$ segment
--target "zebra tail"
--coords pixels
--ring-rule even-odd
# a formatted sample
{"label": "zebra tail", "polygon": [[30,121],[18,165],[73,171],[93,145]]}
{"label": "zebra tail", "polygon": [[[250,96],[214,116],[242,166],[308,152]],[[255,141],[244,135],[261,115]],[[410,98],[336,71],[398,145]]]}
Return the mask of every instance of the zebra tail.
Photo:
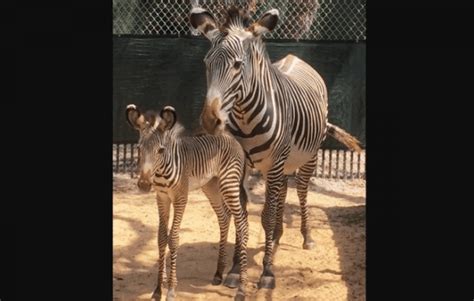
{"label": "zebra tail", "polygon": [[359,153],[362,151],[361,144],[356,138],[345,131],[339,127],[336,126],[330,123],[327,123],[327,134],[334,138],[343,144],[351,150],[355,151]]}

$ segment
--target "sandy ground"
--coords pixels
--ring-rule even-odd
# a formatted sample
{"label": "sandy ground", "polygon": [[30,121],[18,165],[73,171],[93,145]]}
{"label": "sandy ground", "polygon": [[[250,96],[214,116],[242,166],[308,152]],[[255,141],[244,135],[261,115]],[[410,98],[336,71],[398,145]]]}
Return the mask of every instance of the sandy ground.
{"label": "sandy ground", "polygon": [[[251,177],[251,201],[248,206],[249,214],[249,241],[248,246],[249,272],[248,300],[365,300],[365,180],[346,181],[326,180],[313,178],[308,197],[313,238],[317,246],[312,250],[304,250],[300,227],[299,205],[294,180],[290,178],[287,201],[284,216],[284,233],[275,254],[274,267],[277,287],[273,290],[257,290],[256,286],[261,272],[264,247],[264,232],[260,222],[260,214],[263,207],[264,193],[264,183],[259,177]],[[149,299],[156,283],[158,250],[157,245],[157,231],[158,219],[156,202],[153,193],[143,194],[136,189],[136,179],[132,179],[127,175],[114,175],[113,218],[113,288],[114,300],[126,300]],[[178,284],[176,300],[233,300],[235,290],[222,286],[214,286],[210,284],[216,269],[219,231],[216,217],[203,193],[199,190],[190,193],[181,228],[177,267]],[[228,270],[231,266],[235,233],[232,225],[229,235],[227,252]]]}

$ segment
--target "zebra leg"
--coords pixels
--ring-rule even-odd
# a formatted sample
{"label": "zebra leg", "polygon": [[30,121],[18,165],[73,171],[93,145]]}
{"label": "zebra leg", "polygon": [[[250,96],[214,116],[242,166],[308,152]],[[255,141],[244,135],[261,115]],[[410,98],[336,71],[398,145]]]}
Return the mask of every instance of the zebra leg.
{"label": "zebra leg", "polygon": [[225,268],[226,264],[226,256],[225,245],[227,241],[228,232],[231,218],[230,213],[226,207],[223,203],[220,193],[218,185],[217,178],[213,178],[209,183],[202,187],[202,190],[209,200],[213,209],[217,216],[220,229],[219,251],[218,256],[217,269],[212,282],[212,285],[218,285],[222,283],[223,277],[223,272]]}
{"label": "zebra leg", "polygon": [[247,211],[247,204],[249,199],[248,196],[249,195],[248,191],[248,187],[250,179],[250,173],[251,169],[249,165],[247,159],[244,167],[243,170],[243,176],[242,174],[239,188],[240,186],[240,202],[243,210]]}
{"label": "zebra leg", "polygon": [[267,174],[266,189],[266,198],[263,211],[261,216],[261,220],[265,233],[265,254],[263,260],[263,271],[261,275],[258,287],[271,289],[275,288],[275,278],[272,270],[273,260],[273,241],[276,222],[276,216],[280,192],[284,180],[283,167],[284,160],[280,160]]}
{"label": "zebra leg", "polygon": [[[248,231],[248,224],[247,211],[242,208],[239,197],[240,193],[239,184],[241,179],[240,175],[235,175],[235,182],[231,178],[234,178],[234,174],[227,173],[225,177],[220,177],[220,189],[226,206],[234,218],[237,240],[239,241],[235,249],[239,251],[240,275],[240,284],[238,287],[237,293],[234,300],[245,300],[245,296],[247,281],[247,253]],[[235,186],[231,183],[234,182]]]}
{"label": "zebra leg", "polygon": [[[228,273],[224,282],[224,285],[230,288],[237,288],[239,284],[240,275],[240,251],[239,247],[241,243],[240,235],[236,231],[236,241],[234,247],[233,264],[231,269]],[[250,168],[246,165],[244,174],[241,179],[240,184],[240,203],[242,208],[245,212],[246,216],[248,215],[247,211],[248,195],[247,189],[248,179],[250,175]],[[234,219],[236,230],[238,226],[236,223],[235,219]]]}
{"label": "zebra leg", "polygon": [[165,269],[166,265],[165,259],[167,242],[168,242],[168,227],[170,207],[170,200],[167,198],[160,198],[157,194],[157,202],[159,217],[158,242],[159,253],[158,268],[158,275],[157,284],[155,289],[152,295],[152,300],[161,300],[161,288],[165,281],[166,275]]}
{"label": "zebra leg", "polygon": [[278,205],[277,209],[276,222],[275,228],[273,236],[273,240],[274,244],[279,244],[279,241],[283,233],[283,215],[285,202],[287,194],[287,186],[288,178],[285,174],[283,182],[283,185],[280,192]]}
{"label": "zebra leg", "polygon": [[303,236],[304,240],[303,247],[305,249],[311,249],[314,247],[315,243],[311,236],[311,231],[310,227],[308,223],[308,218],[309,212],[307,204],[308,184],[311,177],[316,167],[316,157],[301,167],[298,171],[296,178],[297,194],[300,202],[301,214],[301,232]]}
{"label": "zebra leg", "polygon": [[[224,284],[227,287],[232,288],[236,288],[239,286],[240,280],[240,272],[241,268],[240,263],[240,247],[242,243],[242,239],[240,233],[240,232],[236,230],[239,229],[239,225],[237,220],[234,217],[234,223],[236,231],[236,239],[234,247],[233,264],[232,268],[231,269],[227,274]],[[231,214],[229,208],[229,214]]]}
{"label": "zebra leg", "polygon": [[243,210],[247,211],[248,196],[247,189],[247,184],[246,186],[247,181],[247,177],[242,177],[242,179],[239,186],[240,192],[239,199],[240,197],[240,203]]}
{"label": "zebra leg", "polygon": [[246,291],[246,287],[248,279],[247,272],[247,254],[248,232],[248,218],[246,212],[241,211],[239,216],[239,212],[233,212],[234,219],[236,220],[236,230],[239,234],[240,241],[238,249],[240,253],[239,255],[240,267],[240,284],[238,288],[237,293],[234,300],[237,301],[245,300]]}
{"label": "zebra leg", "polygon": [[175,290],[177,286],[176,267],[177,257],[177,253],[179,245],[179,232],[180,226],[184,212],[185,207],[187,202],[187,192],[180,196],[176,196],[176,198],[173,202],[174,212],[173,221],[169,236],[169,245],[171,261],[170,262],[170,275],[168,283],[168,291],[166,301],[174,301],[176,295]]}

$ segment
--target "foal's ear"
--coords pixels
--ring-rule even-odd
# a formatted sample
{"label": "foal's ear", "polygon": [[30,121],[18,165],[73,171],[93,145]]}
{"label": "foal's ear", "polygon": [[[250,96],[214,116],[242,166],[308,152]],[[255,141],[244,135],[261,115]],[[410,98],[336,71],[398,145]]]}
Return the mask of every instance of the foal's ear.
{"label": "foal's ear", "polygon": [[158,126],[161,131],[169,130],[172,129],[175,124],[176,124],[177,118],[176,112],[174,107],[170,106],[166,106],[161,110],[160,115],[161,119],[159,124]]}
{"label": "foal's ear", "polygon": [[125,114],[126,112],[126,119],[129,125],[133,128],[137,130],[142,130],[146,125],[146,121],[144,116],[138,109],[135,104],[129,104],[126,109]]}
{"label": "foal's ear", "polygon": [[216,35],[219,31],[217,22],[213,15],[208,11],[200,7],[195,7],[191,10],[189,19],[191,24],[193,28],[201,32],[207,39],[212,40]]}
{"label": "foal's ear", "polygon": [[273,30],[276,26],[279,18],[279,11],[276,9],[271,9],[263,14],[257,22],[255,22],[246,29],[251,32],[252,32],[254,36],[259,36],[267,32],[269,32]]}

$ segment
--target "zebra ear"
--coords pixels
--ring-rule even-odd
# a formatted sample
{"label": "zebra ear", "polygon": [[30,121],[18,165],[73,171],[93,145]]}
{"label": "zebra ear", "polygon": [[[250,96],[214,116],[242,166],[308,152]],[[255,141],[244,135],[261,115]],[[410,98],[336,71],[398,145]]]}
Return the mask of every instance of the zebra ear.
{"label": "zebra ear", "polygon": [[254,36],[259,36],[267,32],[269,32],[273,30],[276,26],[279,18],[279,11],[276,9],[271,9],[263,14],[263,16],[256,22],[255,22],[250,26],[249,26],[247,30],[253,33]]}
{"label": "zebra ear", "polygon": [[140,112],[137,107],[133,104],[129,104],[126,109],[126,119],[130,126],[135,129],[137,130],[141,130],[145,127],[146,123],[145,117]]}
{"label": "zebra ear", "polygon": [[166,130],[170,130],[175,124],[177,120],[176,112],[173,106],[166,106],[161,110],[160,115],[161,119],[159,125],[160,130],[164,131]]}
{"label": "zebra ear", "polygon": [[218,25],[214,17],[211,13],[204,9],[200,7],[195,7],[191,10],[189,19],[191,24],[193,28],[201,32],[207,39],[212,40],[219,31],[218,29]]}

